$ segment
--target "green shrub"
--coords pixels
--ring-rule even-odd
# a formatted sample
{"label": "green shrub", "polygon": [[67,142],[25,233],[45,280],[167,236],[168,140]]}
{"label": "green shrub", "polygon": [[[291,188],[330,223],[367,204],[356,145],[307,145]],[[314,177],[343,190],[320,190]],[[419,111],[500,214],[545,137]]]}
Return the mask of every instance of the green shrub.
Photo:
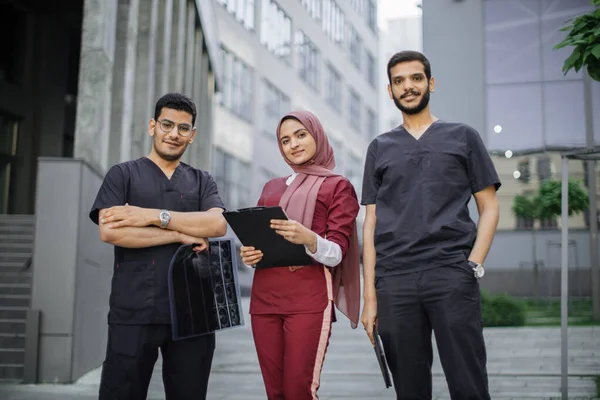
{"label": "green shrub", "polygon": [[524,326],[526,318],[526,305],[524,301],[505,294],[492,295],[482,290],[482,314],[484,327],[496,327],[519,326]]}

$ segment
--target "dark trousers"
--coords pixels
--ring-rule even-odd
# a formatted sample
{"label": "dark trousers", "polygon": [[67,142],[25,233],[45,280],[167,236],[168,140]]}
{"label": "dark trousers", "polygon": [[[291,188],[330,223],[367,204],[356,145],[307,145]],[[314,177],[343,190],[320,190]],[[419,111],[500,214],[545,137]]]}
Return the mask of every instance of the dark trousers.
{"label": "dark trousers", "polygon": [[206,398],[209,377],[215,345],[215,338],[213,334],[182,340],[172,341],[171,325],[109,325],[106,359],[103,364],[100,387],[99,400],[146,400],[149,385],[160,348],[163,360],[162,374],[166,400],[200,400]]}
{"label": "dark trousers", "polygon": [[432,378],[431,371],[433,356],[431,332],[435,334],[440,359],[447,381],[451,398],[455,400],[489,400],[485,345],[482,332],[481,298],[479,284],[469,267],[465,264],[440,267],[414,273],[377,278],[376,285],[378,308],[378,327],[392,376],[397,398],[404,400],[423,400],[432,398]]}

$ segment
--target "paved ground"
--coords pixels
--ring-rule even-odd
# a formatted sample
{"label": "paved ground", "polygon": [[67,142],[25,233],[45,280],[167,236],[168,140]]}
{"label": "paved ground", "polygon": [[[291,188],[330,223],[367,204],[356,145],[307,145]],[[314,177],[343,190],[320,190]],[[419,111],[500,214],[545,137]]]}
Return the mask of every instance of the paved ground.
{"label": "paved ground", "polygon": [[[560,330],[553,328],[493,328],[485,331],[488,353],[488,369],[493,400],[514,399],[560,399]],[[351,330],[348,323],[344,320],[334,325],[330,347],[326,357],[319,394],[322,400],[364,400],[395,399],[393,389],[385,389],[373,351],[362,329]],[[248,318],[246,313],[246,327],[220,333],[217,340],[218,348],[211,377],[208,399],[213,400],[262,400],[266,398],[252,342]],[[600,327],[590,328],[572,328],[569,333],[569,399],[593,399],[596,392],[594,376],[600,376]],[[97,368],[72,385],[0,385],[0,400],[13,400],[96,399],[100,372]],[[449,399],[443,374],[436,355],[434,367],[434,399]],[[160,365],[157,366],[150,389],[149,399],[164,399],[160,374]]]}

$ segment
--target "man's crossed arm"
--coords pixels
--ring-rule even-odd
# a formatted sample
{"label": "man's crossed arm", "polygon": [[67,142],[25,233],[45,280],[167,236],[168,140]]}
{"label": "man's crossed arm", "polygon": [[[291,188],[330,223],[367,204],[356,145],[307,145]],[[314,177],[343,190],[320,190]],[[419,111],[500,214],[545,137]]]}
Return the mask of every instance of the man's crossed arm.
{"label": "man's crossed arm", "polygon": [[148,209],[127,205],[117,206],[100,210],[99,217],[99,225],[101,240],[117,246],[129,248],[142,248],[174,243],[193,244],[201,244],[194,249],[199,251],[204,249],[207,245],[205,238],[222,236],[226,233],[227,225],[220,208],[214,208],[201,212],[174,212],[170,211],[171,219],[166,229],[160,229],[160,209]]}

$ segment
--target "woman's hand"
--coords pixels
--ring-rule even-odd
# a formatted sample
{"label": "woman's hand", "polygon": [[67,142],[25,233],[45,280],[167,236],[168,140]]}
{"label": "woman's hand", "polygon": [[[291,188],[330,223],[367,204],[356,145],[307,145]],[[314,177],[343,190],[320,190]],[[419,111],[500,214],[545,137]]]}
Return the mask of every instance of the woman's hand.
{"label": "woman's hand", "polygon": [[315,233],[298,222],[291,220],[271,220],[271,228],[275,230],[278,234],[282,236],[291,243],[305,245],[311,253],[315,253],[317,249],[317,238]]}
{"label": "woman's hand", "polygon": [[260,261],[263,257],[263,253],[259,250],[257,250],[253,247],[248,247],[242,246],[240,251],[240,255],[244,264],[252,267]]}

